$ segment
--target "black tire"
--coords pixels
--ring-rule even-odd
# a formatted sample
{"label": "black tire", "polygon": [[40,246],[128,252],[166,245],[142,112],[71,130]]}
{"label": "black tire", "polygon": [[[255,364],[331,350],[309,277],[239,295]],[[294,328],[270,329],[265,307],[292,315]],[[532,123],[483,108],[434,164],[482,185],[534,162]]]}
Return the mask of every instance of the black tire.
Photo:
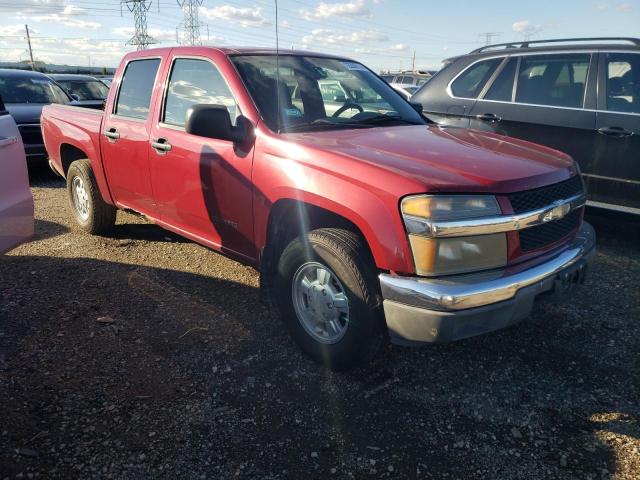
{"label": "black tire", "polygon": [[[387,339],[387,333],[381,306],[381,298],[375,266],[368,250],[360,236],[348,230],[333,228],[313,230],[305,236],[294,239],[284,250],[279,259],[274,286],[275,304],[286,326],[302,350],[318,362],[332,369],[341,370],[368,363],[374,359],[380,352]],[[300,267],[307,262],[317,262],[327,267],[340,281],[348,298],[349,312],[346,333],[335,343],[322,343],[308,333],[298,318],[294,304],[292,289],[294,276]]]}
{"label": "black tire", "polygon": [[[101,195],[92,170],[90,161],[86,159],[74,161],[69,168],[67,175],[67,189],[70,205],[75,219],[79,227],[86,232],[93,234],[99,234],[112,228],[115,224],[117,209],[113,206],[106,203]],[[74,178],[79,178],[82,182],[87,198],[86,202],[87,210],[84,218],[74,200]]]}

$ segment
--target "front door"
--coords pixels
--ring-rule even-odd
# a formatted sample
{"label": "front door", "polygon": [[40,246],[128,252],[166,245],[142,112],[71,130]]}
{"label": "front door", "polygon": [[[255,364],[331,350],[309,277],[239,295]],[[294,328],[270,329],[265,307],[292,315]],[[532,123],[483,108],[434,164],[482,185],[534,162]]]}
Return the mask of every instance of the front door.
{"label": "front door", "polygon": [[491,84],[482,94],[472,109],[470,127],[515,137],[554,148],[570,155],[578,162],[584,172],[591,168],[595,138],[595,113],[593,108],[584,108],[589,100],[587,89],[590,77],[595,80],[595,64],[591,67],[591,53],[567,53],[566,54],[528,55],[510,58]]}
{"label": "front door", "polygon": [[253,239],[252,190],[251,175],[253,148],[244,151],[232,142],[201,137],[186,133],[184,129],[186,114],[189,107],[196,104],[221,104],[227,106],[233,123],[240,113],[233,95],[220,71],[211,60],[203,58],[188,58],[174,57],[159,119],[153,126],[149,148],[152,184],[161,219],[169,226],[217,249],[241,255],[251,259],[257,259]]}
{"label": "front door", "polygon": [[111,192],[118,206],[122,208],[130,208],[155,218],[156,212],[149,174],[149,113],[155,81],[161,60],[157,58],[131,60],[126,66],[112,111],[105,114],[101,133],[103,137],[101,142],[102,154]]}
{"label": "front door", "polygon": [[585,176],[593,204],[608,207],[628,207],[638,210],[634,213],[640,213],[640,53],[617,52],[615,53],[601,53],[599,77],[600,85],[598,102],[597,123],[598,134],[593,167]]}

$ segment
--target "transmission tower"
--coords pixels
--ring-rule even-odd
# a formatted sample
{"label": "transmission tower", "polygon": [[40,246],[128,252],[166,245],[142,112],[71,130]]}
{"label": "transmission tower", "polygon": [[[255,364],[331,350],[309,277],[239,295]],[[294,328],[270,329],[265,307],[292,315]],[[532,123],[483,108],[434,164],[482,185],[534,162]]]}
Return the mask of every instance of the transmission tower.
{"label": "transmission tower", "polygon": [[130,12],[133,13],[135,26],[134,34],[131,39],[127,41],[126,45],[135,45],[138,50],[144,50],[151,44],[157,43],[157,41],[147,34],[147,13],[151,7],[153,0],[121,0],[121,11],[124,4]]}
{"label": "transmission tower", "polygon": [[494,42],[492,42],[493,38],[497,38],[499,37],[501,33],[499,32],[484,32],[479,34],[480,39],[484,39],[485,45],[489,45]]}
{"label": "transmission tower", "polygon": [[178,39],[179,43],[186,45],[202,45],[200,28],[206,26],[199,22],[198,9],[203,3],[203,0],[176,0],[178,5],[180,6],[184,14],[184,21],[177,27],[183,31],[182,40]]}

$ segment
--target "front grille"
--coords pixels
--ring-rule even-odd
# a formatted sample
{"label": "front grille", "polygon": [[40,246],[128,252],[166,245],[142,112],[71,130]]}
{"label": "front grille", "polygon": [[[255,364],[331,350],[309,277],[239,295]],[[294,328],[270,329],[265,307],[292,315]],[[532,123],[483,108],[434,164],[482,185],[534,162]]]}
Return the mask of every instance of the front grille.
{"label": "front grille", "polygon": [[578,194],[584,190],[580,176],[575,176],[570,179],[553,185],[532,190],[511,194],[509,197],[513,210],[516,214],[534,210],[551,205],[555,201],[569,198]]}
{"label": "front grille", "polygon": [[23,144],[28,145],[39,145],[43,144],[43,140],[40,127],[39,125],[19,125],[18,128],[20,132],[22,138]]}
{"label": "front grille", "polygon": [[571,212],[561,219],[537,226],[526,229],[520,231],[519,235],[520,239],[520,248],[522,252],[526,252],[538,249],[552,244],[560,240],[579,226],[581,218],[582,209],[578,209]]}

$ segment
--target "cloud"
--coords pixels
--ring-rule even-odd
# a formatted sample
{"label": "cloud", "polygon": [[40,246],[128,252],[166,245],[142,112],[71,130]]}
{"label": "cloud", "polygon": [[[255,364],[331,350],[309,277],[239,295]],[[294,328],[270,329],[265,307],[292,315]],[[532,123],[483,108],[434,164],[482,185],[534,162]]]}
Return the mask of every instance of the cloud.
{"label": "cloud", "polygon": [[[176,30],[153,28],[147,28],[147,34],[157,41],[161,41],[176,42]],[[134,35],[134,27],[116,27],[112,29],[112,33],[124,37],[129,38]]]}
{"label": "cloud", "polygon": [[371,30],[366,30],[356,31],[349,33],[338,33],[329,29],[313,29],[311,34],[303,37],[302,42],[306,45],[310,44],[329,45],[339,45],[347,43],[356,43],[360,44],[365,43],[380,42],[389,41],[388,36],[382,32]]}
{"label": "cloud", "polygon": [[29,17],[37,22],[43,22],[58,23],[68,27],[75,28],[96,30],[102,27],[100,23],[94,21],[78,20],[80,19],[71,18],[67,15],[63,14],[50,14],[46,15],[36,15]]}
{"label": "cloud", "polygon": [[224,20],[229,22],[238,24],[243,27],[256,27],[268,25],[271,23],[262,15],[262,9],[257,7],[251,8],[239,8],[228,5],[222,5],[212,8],[200,7],[199,11],[202,15],[211,20]]}
{"label": "cloud", "polygon": [[389,49],[386,50],[393,51],[405,51],[409,49],[409,45],[402,43],[397,43],[399,44],[395,44],[387,48]]}
{"label": "cloud", "polygon": [[610,5],[606,3],[599,3],[601,4],[596,4],[593,6],[593,10],[598,11],[604,11],[609,9]]}
{"label": "cloud", "polygon": [[524,35],[526,39],[527,38],[539,33],[543,30],[543,27],[539,25],[535,25],[531,24],[528,20],[523,20],[521,21],[517,21],[512,24],[512,30],[517,33]]}
{"label": "cloud", "polygon": [[371,16],[371,13],[364,0],[355,0],[345,3],[326,3],[322,2],[313,9],[312,10],[304,9],[300,11],[300,15],[303,19],[311,21],[316,20],[324,20],[333,17],[339,17],[343,18]]}
{"label": "cloud", "polygon": [[[0,26],[0,36],[7,36],[26,35],[25,28],[26,27],[22,24],[18,25],[14,25]],[[38,33],[34,29],[30,29],[30,33]]]}
{"label": "cloud", "polygon": [[629,12],[633,10],[633,6],[629,3],[621,3],[617,5],[616,6],[616,10],[622,12]]}

